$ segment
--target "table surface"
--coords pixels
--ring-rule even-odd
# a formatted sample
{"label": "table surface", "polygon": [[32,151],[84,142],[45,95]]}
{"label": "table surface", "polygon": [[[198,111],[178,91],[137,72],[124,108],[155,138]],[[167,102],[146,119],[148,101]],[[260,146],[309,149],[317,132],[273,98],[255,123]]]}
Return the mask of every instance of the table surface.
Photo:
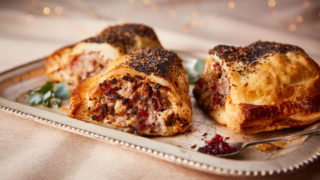
{"label": "table surface", "polygon": [[[160,39],[164,46],[169,49],[200,52],[205,55],[208,49],[218,44],[246,45],[258,39],[290,43],[299,45],[318,62],[320,62],[320,16],[320,1],[276,1],[276,7],[268,7],[268,1],[198,1],[167,0],[157,1],[66,1],[30,1],[24,0],[22,1],[0,1],[0,49],[1,53],[0,66],[0,71],[22,64],[47,55],[61,46],[75,42],[98,32],[111,22],[140,22],[150,25],[157,31]],[[17,117],[0,111],[0,179],[102,179],[169,179],[233,179],[232,177],[209,174],[183,167],[130,150],[42,125],[27,119]],[[318,160],[313,163],[298,170],[285,174],[271,176],[275,179],[289,178],[294,179],[320,179],[320,161]],[[176,42],[174,35],[167,37],[161,37],[162,30],[186,35],[194,39],[192,43]],[[51,11],[48,15],[43,14],[44,7],[49,7]],[[303,16],[303,23],[298,23],[297,16]],[[204,44],[198,43],[205,39],[208,43]],[[237,179],[247,179],[247,177],[237,177]],[[251,176],[249,179],[258,179]]]}

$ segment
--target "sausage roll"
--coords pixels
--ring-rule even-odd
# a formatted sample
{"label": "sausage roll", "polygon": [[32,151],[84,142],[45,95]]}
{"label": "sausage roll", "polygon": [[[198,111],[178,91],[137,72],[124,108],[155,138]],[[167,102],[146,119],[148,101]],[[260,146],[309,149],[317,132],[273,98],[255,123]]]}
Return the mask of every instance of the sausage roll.
{"label": "sausage roll", "polygon": [[203,110],[217,121],[236,131],[250,134],[287,128],[303,126],[314,122],[320,120],[320,72],[319,65],[310,58],[301,48],[292,45],[259,41],[245,47],[238,47],[222,45],[217,46],[210,50],[207,58],[200,78],[196,83],[193,92],[196,99]]}
{"label": "sausage roll", "polygon": [[144,25],[138,24],[125,24],[121,25],[111,26],[105,29],[100,33],[95,36],[79,42],[70,46],[65,47],[56,51],[46,59],[46,73],[50,80],[54,82],[65,82],[72,86],[76,86],[81,80],[98,73],[103,69],[107,67],[110,61],[112,61],[124,54],[128,53],[135,49],[139,49],[145,47],[156,48],[160,48],[162,47],[153,29]]}
{"label": "sausage roll", "polygon": [[175,53],[162,49],[157,49],[146,48],[134,51],[111,62],[106,70],[81,82],[78,87],[74,90],[70,97],[70,109],[69,116],[75,118],[88,122],[94,123],[102,126],[111,127],[142,135],[167,136],[186,131],[190,125],[192,112],[190,98],[188,94],[188,77],[181,60]]}

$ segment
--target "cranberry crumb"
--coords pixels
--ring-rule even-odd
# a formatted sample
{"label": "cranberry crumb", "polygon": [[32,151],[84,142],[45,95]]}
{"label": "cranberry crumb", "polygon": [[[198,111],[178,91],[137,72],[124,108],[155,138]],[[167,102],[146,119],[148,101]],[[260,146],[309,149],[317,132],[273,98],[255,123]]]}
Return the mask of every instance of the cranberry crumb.
{"label": "cranberry crumb", "polygon": [[146,124],[142,122],[139,122],[137,125],[137,127],[140,131],[145,129],[153,127],[149,124]]}
{"label": "cranberry crumb", "polygon": [[195,144],[191,146],[191,149],[193,149],[197,147],[197,145]]}
{"label": "cranberry crumb", "polygon": [[218,134],[216,134],[214,138],[213,137],[210,141],[206,141],[206,145],[197,149],[198,152],[205,153],[211,155],[219,155],[231,153],[236,151],[236,149],[228,144],[228,143],[223,140],[223,137]]}
{"label": "cranberry crumb", "polygon": [[142,120],[147,120],[149,116],[149,113],[145,110],[139,110],[138,113],[138,117]]}
{"label": "cranberry crumb", "polygon": [[204,85],[204,79],[200,78],[199,79],[196,83],[196,87],[197,86],[201,89],[203,89]]}
{"label": "cranberry crumb", "polygon": [[215,91],[217,88],[217,86],[216,81],[213,81],[213,83],[211,87],[211,90]]}

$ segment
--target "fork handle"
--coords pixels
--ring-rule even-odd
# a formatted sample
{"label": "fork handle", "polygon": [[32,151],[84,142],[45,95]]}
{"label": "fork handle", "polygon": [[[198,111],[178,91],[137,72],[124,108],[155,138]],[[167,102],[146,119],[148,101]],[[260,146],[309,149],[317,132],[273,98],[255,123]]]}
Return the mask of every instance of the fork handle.
{"label": "fork handle", "polygon": [[310,130],[299,132],[295,134],[284,136],[273,138],[265,139],[254,141],[244,143],[243,148],[247,148],[246,147],[258,144],[273,142],[280,141],[286,141],[290,139],[295,137],[299,137],[308,135],[312,135],[320,133],[320,129],[316,129],[314,130]]}

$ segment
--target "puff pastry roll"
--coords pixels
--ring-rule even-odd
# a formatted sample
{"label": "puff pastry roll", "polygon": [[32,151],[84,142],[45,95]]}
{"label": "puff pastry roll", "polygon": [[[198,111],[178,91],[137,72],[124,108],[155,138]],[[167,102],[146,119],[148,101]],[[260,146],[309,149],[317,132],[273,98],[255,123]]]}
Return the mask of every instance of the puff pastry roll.
{"label": "puff pastry roll", "polygon": [[130,52],[135,49],[139,49],[145,47],[156,48],[160,48],[162,47],[153,29],[147,26],[139,24],[125,24],[121,25],[111,26],[105,29],[100,33],[95,36],[66,47],[60,49],[56,51],[47,58],[45,66],[46,68],[46,73],[50,80],[54,82],[65,82],[74,87],[82,80],[88,77],[98,73],[102,70],[107,67],[110,62],[123,55]]}
{"label": "puff pastry roll", "polygon": [[265,131],[269,131],[287,128],[303,126],[314,122],[320,120],[320,72],[319,65],[310,58],[301,48],[292,45],[259,41],[245,47],[239,47],[220,45],[215,47],[209,51],[209,55],[206,59],[202,75],[195,85],[194,91],[194,95],[203,110],[221,124],[223,124],[237,132],[250,133],[250,134]]}
{"label": "puff pastry roll", "polygon": [[94,123],[102,126],[111,127],[142,135],[167,136],[186,131],[190,125],[192,112],[190,98],[188,94],[188,79],[186,71],[182,65],[181,59],[173,52],[162,49],[155,49],[146,48],[134,51],[110,63],[106,70],[94,76],[85,79],[73,92],[70,97],[70,111],[69,116],[75,118],[88,122]]}

